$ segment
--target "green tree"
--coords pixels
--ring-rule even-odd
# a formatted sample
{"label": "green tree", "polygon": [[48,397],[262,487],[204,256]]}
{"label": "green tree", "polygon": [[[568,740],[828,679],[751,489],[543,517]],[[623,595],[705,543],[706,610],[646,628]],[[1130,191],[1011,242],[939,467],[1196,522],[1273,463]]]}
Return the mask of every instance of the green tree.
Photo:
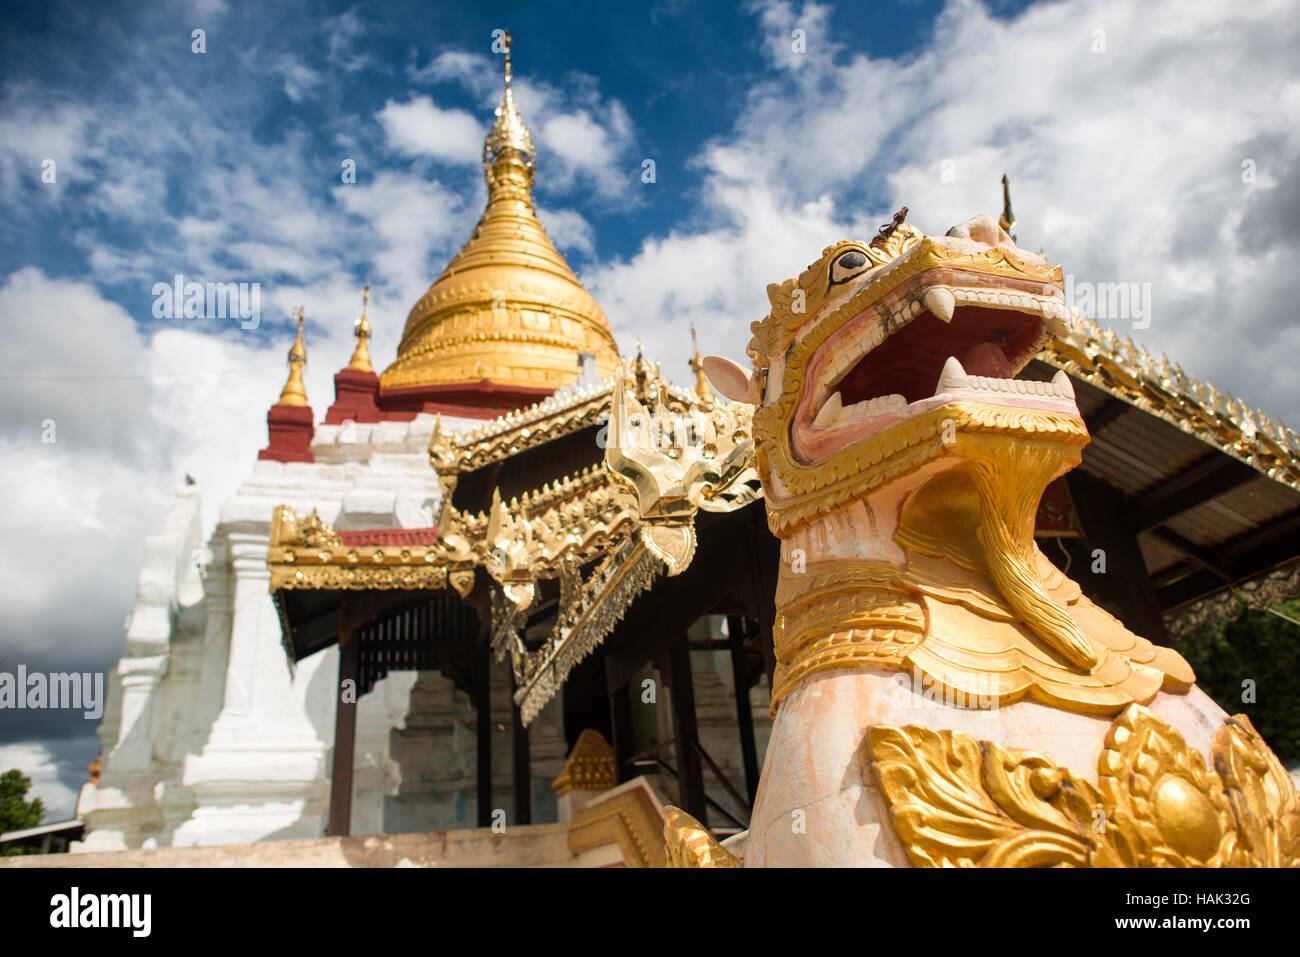
{"label": "green tree", "polygon": [[[17,768],[0,775],[0,834],[38,826],[44,813],[43,803],[39,797],[26,801],[26,795],[32,784],[31,779],[25,776]],[[0,856],[16,856],[28,853],[36,853],[35,849],[11,844],[0,846]]]}
{"label": "green tree", "polygon": [[[1300,696],[1295,691],[1300,682],[1300,626],[1267,612],[1246,611],[1235,621],[1211,624],[1175,646],[1195,669],[1198,685],[1230,714],[1245,713],[1284,764],[1300,761]],[[1290,617],[1300,621],[1300,602],[1281,603],[1277,608]]]}

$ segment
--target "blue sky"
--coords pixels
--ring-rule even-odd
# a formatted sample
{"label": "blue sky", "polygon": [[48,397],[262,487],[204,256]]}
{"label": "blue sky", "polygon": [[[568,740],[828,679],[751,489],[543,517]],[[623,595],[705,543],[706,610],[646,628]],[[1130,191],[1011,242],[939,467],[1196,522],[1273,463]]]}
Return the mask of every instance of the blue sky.
{"label": "blue sky", "polygon": [[[1114,320],[1116,330],[1293,425],[1300,423],[1300,270],[1294,269],[1300,238],[1300,3],[1290,0],[1228,5],[1212,0],[843,3],[662,1],[652,4],[237,2],[88,3],[9,2],[0,31],[0,310],[8,349],[0,380],[0,583],[0,659],[34,668],[103,670],[120,656],[142,550],[186,472],[199,481],[208,529],[266,441],[265,412],[282,385],[292,306],[308,312],[308,396],[319,416],[332,399],[331,375],[347,362],[361,284],[371,280],[375,364],[391,361],[407,312],[471,232],[485,197],[478,154],[500,92],[500,58],[490,51],[493,29],[513,31],[517,97],[537,144],[537,200],[542,221],[607,313],[624,352],[640,342],[683,382],[692,323],[705,350],[743,356],[749,324],[765,313],[765,285],[796,275],[831,242],[869,236],[901,205],[929,233],[1000,207],[1000,175],[1012,177],[1020,244],[1046,253],[1078,281],[1148,283],[1153,305],[1150,325]],[[34,768],[51,805],[65,813],[99,742],[83,721],[31,714],[0,716],[0,762]],[[264,285],[262,325],[153,318],[151,288],[179,272],[196,281],[258,281]],[[343,160],[357,161],[356,184],[340,181]],[[643,159],[656,161],[655,183],[641,181]],[[57,443],[41,442],[44,422],[57,422]],[[192,30],[203,29],[206,53],[192,53]],[[55,161],[55,183],[41,182],[44,161]]]}
{"label": "blue sky", "polygon": [[[98,147],[65,157],[56,188],[40,190],[39,168],[7,169],[6,178],[25,195],[5,205],[25,228],[0,235],[0,261],[11,267],[35,264],[51,277],[94,276],[105,295],[140,317],[156,274],[196,267],[184,261],[158,262],[181,228],[212,222],[223,179],[250,175],[239,154],[256,151],[268,160],[256,170],[270,181],[276,153],[284,154],[295,189],[319,204],[321,217],[343,235],[358,213],[338,196],[340,161],[358,160],[358,186],[372,185],[383,171],[423,172],[464,199],[464,214],[474,213],[482,194],[481,176],[474,165],[415,156],[386,138],[381,111],[423,97],[435,105],[431,118],[462,112],[486,125],[499,90],[499,60],[490,50],[493,29],[511,28],[526,115],[532,85],[557,96],[598,124],[619,127],[605,146],[607,165],[557,177],[544,143],[539,156],[538,201],[582,216],[578,230],[555,230],[576,268],[635,254],[644,239],[692,222],[706,172],[696,160],[705,143],[734,129],[763,66],[762,45],[771,34],[754,6],[670,0],[645,7],[634,4],[214,3],[19,3],[1,41],[9,109],[68,110],[67,121]],[[903,59],[932,38],[939,2],[857,4],[829,9],[821,25],[836,37],[837,49],[821,52],[833,62],[861,54]],[[219,277],[301,282],[304,271],[227,256],[211,262]],[[355,285],[384,270],[367,248],[337,244],[319,267],[349,273]],[[425,251],[424,272],[432,279],[460,238],[449,235]],[[846,200],[881,200],[884,169],[871,181],[855,183]],[[656,161],[657,189],[641,189],[642,159]],[[112,251],[111,269],[93,269],[90,253]],[[204,29],[205,53],[193,53],[192,30]],[[138,269],[119,268],[139,251],[151,252]],[[1008,17],[1025,4],[998,4],[993,15]],[[142,215],[155,203],[162,217]]]}

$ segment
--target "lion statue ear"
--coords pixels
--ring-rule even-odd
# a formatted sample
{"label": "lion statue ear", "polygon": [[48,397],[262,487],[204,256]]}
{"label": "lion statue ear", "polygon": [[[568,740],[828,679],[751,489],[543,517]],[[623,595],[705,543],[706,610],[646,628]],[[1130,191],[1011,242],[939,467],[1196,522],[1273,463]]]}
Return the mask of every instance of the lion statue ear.
{"label": "lion statue ear", "polygon": [[728,399],[757,406],[761,400],[757,378],[754,373],[733,360],[717,356],[710,356],[703,359],[704,370],[714,388]]}

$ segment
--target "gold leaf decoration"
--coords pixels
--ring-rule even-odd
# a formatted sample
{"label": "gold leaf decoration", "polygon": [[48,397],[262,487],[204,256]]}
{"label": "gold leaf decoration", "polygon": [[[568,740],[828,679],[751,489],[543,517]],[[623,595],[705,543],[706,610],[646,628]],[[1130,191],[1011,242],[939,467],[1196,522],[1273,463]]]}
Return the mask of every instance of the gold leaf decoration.
{"label": "gold leaf decoration", "polygon": [[1034,752],[1011,750],[960,733],[916,727],[874,726],[867,735],[864,757],[910,860],[918,867],[1300,867],[1300,809],[1294,783],[1244,715],[1227,718],[1213,738],[1211,768],[1174,728],[1140,705],[1131,705],[1110,725],[1099,760],[1096,786]]}
{"label": "gold leaf decoration", "polygon": [[672,868],[738,868],[742,866],[742,860],[716,840],[708,830],[689,814],[674,806],[665,806],[664,811],[664,839],[666,844],[668,866]]}

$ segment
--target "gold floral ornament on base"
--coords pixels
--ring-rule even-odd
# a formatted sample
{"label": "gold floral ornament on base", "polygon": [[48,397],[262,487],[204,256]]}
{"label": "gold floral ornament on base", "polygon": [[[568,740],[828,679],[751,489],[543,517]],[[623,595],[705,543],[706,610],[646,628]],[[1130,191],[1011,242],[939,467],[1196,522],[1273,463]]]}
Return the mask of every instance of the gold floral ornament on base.
{"label": "gold floral ornament on base", "polygon": [[1213,737],[1211,769],[1174,728],[1140,705],[1131,705],[1111,725],[1098,761],[1098,784],[1094,786],[1036,752],[1011,750],[952,731],[939,732],[917,726],[872,728],[864,745],[864,759],[892,816],[898,835],[913,865],[924,867],[1300,867],[1300,815],[1294,783],[1244,715],[1227,718]]}

